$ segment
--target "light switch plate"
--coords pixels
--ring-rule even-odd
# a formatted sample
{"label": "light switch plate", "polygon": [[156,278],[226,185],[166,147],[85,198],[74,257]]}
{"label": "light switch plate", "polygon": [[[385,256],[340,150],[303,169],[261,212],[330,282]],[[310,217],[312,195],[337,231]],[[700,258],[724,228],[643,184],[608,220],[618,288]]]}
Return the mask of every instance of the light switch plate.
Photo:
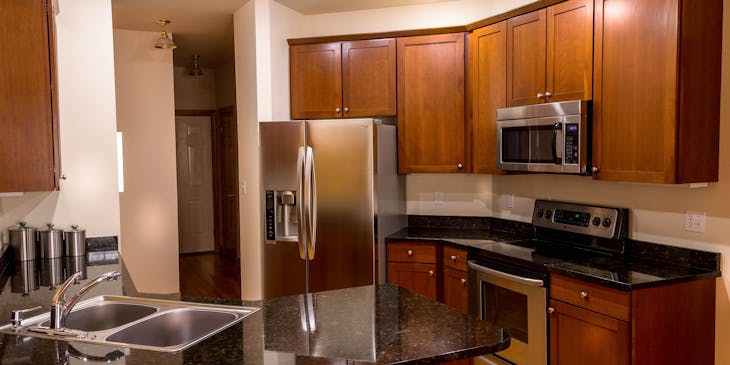
{"label": "light switch plate", "polygon": [[514,208],[515,200],[515,195],[514,193],[511,193],[507,194],[507,204],[506,204],[508,209],[512,209]]}
{"label": "light switch plate", "polygon": [[685,211],[684,228],[687,231],[692,232],[705,233],[705,218],[706,212],[689,211]]}
{"label": "light switch plate", "polygon": [[443,198],[444,200],[444,193],[442,192],[434,192],[434,200],[433,204],[436,205],[443,205],[444,203]]}

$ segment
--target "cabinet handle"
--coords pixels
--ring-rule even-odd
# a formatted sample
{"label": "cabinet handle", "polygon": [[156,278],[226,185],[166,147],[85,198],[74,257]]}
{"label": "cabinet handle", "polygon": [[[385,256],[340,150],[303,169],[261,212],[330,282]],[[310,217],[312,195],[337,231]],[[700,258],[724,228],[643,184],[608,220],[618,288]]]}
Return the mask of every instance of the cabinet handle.
{"label": "cabinet handle", "polygon": [[428,273],[428,274],[430,277],[434,276],[434,272],[433,270],[429,270]]}
{"label": "cabinet handle", "polygon": [[551,92],[545,92],[544,96],[546,97],[544,98],[550,98],[552,96]]}
{"label": "cabinet handle", "polygon": [[592,166],[592,171],[594,174],[598,172],[599,171],[599,167],[594,166],[593,168]]}
{"label": "cabinet handle", "polygon": [[538,93],[536,97],[539,99],[543,99],[545,95],[541,93]]}
{"label": "cabinet handle", "polygon": [[339,113],[340,112],[340,108],[338,107],[335,109],[336,113]]}
{"label": "cabinet handle", "polygon": [[461,281],[462,284],[465,284],[467,281],[467,279],[462,278]]}
{"label": "cabinet handle", "polygon": [[407,252],[408,256],[412,256],[413,255],[413,251],[412,250],[408,250]]}
{"label": "cabinet handle", "polygon": [[347,107],[345,107],[344,110],[345,113],[349,112],[349,108]]}
{"label": "cabinet handle", "polygon": [[582,299],[587,299],[588,297],[588,292],[584,291],[582,291],[581,290],[580,295]]}
{"label": "cabinet handle", "polygon": [[555,311],[556,310],[552,307],[549,307],[548,306],[547,311],[549,314],[553,314]]}
{"label": "cabinet handle", "polygon": [[457,256],[453,255],[451,256],[450,257],[450,258],[452,262],[456,262],[457,258]]}
{"label": "cabinet handle", "polygon": [[464,167],[462,163],[458,163],[457,165],[457,169],[461,169],[460,170],[464,168],[462,167]]}

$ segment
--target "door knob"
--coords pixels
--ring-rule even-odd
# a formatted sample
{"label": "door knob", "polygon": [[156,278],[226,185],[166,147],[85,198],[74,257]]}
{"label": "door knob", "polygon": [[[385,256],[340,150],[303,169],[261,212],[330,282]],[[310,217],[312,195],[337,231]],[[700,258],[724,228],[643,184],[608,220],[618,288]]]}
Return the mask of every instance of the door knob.
{"label": "door knob", "polygon": [[453,255],[451,256],[450,257],[450,258],[452,262],[456,262],[457,256]]}
{"label": "door knob", "polygon": [[541,93],[538,93],[536,97],[539,99],[543,99],[545,95]]}
{"label": "door knob", "polygon": [[594,166],[593,168],[592,166],[592,171],[594,174],[598,172],[599,171],[599,167]]}
{"label": "door knob", "polygon": [[547,311],[549,314],[553,314],[555,311],[555,309],[551,307],[549,307],[548,306]]}
{"label": "door knob", "polygon": [[464,284],[468,281],[466,279],[462,278],[461,281],[462,284]]}
{"label": "door knob", "polygon": [[581,291],[580,294],[581,298],[586,299],[588,298],[588,292],[584,291]]}
{"label": "door knob", "polygon": [[407,252],[408,256],[412,256],[413,255],[413,251],[412,250],[408,250]]}
{"label": "door knob", "polygon": [[457,169],[463,169],[463,167],[464,167],[462,163],[458,163],[457,165]]}
{"label": "door knob", "polygon": [[344,110],[345,113],[349,112],[349,108],[347,107],[345,107]]}
{"label": "door knob", "polygon": [[544,96],[547,98],[551,97],[552,96],[551,92],[545,92]]}
{"label": "door knob", "polygon": [[429,270],[428,273],[428,274],[430,277],[434,276],[434,272],[433,270]]}
{"label": "door knob", "polygon": [[335,109],[336,113],[339,113],[341,109],[338,107]]}

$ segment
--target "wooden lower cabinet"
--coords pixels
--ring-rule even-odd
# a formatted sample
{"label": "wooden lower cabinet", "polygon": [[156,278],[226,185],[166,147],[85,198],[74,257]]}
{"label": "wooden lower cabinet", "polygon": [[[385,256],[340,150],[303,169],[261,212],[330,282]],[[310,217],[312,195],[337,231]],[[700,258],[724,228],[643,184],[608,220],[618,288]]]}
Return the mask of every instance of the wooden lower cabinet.
{"label": "wooden lower cabinet", "polygon": [[628,365],[630,357],[630,340],[629,323],[619,320],[552,299],[549,306],[554,309],[550,318],[551,353],[550,358],[550,365]]}
{"label": "wooden lower cabinet", "polygon": [[388,262],[387,272],[388,278],[388,282],[405,288],[430,298],[434,300],[438,300],[436,264]]}
{"label": "wooden lower cabinet", "polygon": [[444,303],[459,310],[464,313],[468,313],[468,295],[467,272],[445,267],[443,277]]}

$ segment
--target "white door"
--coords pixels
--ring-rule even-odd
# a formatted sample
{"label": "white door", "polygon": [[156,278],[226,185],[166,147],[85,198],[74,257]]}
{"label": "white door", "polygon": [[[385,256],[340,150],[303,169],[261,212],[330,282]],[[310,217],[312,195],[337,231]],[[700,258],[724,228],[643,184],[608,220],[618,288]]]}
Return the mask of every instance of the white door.
{"label": "white door", "polygon": [[178,196],[178,213],[180,244],[180,253],[214,251],[214,225],[213,202],[212,164],[211,141],[211,118],[207,116],[176,116],[177,164]]}

